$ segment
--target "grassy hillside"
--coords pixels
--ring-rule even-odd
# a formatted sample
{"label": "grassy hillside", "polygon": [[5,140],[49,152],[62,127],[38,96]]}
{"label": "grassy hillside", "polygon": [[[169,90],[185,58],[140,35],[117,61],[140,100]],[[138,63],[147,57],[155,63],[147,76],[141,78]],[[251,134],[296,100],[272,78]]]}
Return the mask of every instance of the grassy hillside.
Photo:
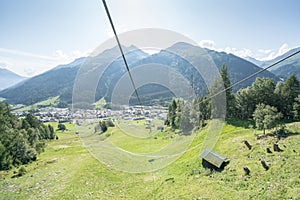
{"label": "grassy hillside", "polygon": [[7,99],[8,102],[14,104],[19,104],[30,105],[56,96],[60,96],[60,99],[63,100],[62,96],[66,96],[72,93],[72,87],[74,84],[74,80],[76,76],[79,66],[74,67],[66,67],[58,69],[56,68],[31,78],[20,84],[15,87],[10,88],[0,91],[0,96]]}
{"label": "grassy hillside", "polygon": [[58,102],[58,98],[60,97],[57,96],[55,97],[53,97],[43,101],[38,102],[29,106],[26,106],[16,110],[14,111],[18,112],[22,112],[36,109],[40,107],[44,107],[57,106]]}
{"label": "grassy hillside", "polygon": [[[67,124],[69,131],[58,133],[59,140],[49,142],[45,152],[40,155],[37,161],[26,166],[27,173],[21,177],[13,178],[15,169],[7,172],[0,172],[0,199],[300,199],[300,163],[299,159],[300,153],[300,123],[286,124],[291,133],[280,141],[279,145],[283,152],[273,152],[272,146],[276,139],[272,137],[257,140],[252,130],[243,128],[242,124],[231,125],[226,123],[215,147],[216,151],[230,158],[230,162],[223,172],[211,172],[202,168],[199,156],[206,133],[206,129],[199,131],[190,147],[194,147],[170,165],[155,172],[143,173],[128,173],[119,171],[101,163],[91,155],[87,149],[82,146],[81,134],[91,134],[92,126],[81,127],[80,133],[76,135],[74,125]],[[152,151],[156,150],[168,143],[171,139],[167,136],[166,132],[157,133],[143,141],[143,145],[132,139],[129,135],[125,135],[117,128],[110,128],[107,133],[101,136],[95,134],[88,140],[83,139],[84,143],[96,139],[110,141],[127,150],[146,153],[153,146]],[[265,160],[270,167],[268,171],[264,170],[260,163],[261,158]],[[247,149],[243,142],[246,138],[253,147],[251,151]],[[250,176],[245,176],[242,166],[247,166],[251,171]],[[266,147],[270,147],[273,153],[266,153]],[[141,148],[144,144],[147,148]]]}

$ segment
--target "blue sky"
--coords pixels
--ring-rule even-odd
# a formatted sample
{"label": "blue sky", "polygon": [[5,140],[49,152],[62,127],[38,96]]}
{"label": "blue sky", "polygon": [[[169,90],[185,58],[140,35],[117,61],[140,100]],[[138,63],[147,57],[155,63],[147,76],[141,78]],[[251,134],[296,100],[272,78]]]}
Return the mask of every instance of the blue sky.
{"label": "blue sky", "polygon": [[[281,54],[292,48],[300,46],[300,28],[299,24],[300,14],[300,1],[296,0],[106,0],[118,32],[128,31],[143,28],[163,28],[175,31],[186,35],[204,47],[235,54],[243,57],[250,56],[260,59],[269,59]],[[101,0],[0,0],[0,67],[9,69],[21,75],[30,76],[41,73],[58,65],[70,62],[77,57],[85,56],[103,42],[112,36],[110,27]]]}

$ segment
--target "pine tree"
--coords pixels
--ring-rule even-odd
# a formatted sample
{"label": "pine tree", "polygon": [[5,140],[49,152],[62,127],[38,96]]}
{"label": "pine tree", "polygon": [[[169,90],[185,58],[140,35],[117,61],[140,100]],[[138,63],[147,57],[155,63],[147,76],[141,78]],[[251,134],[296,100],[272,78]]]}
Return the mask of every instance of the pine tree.
{"label": "pine tree", "polygon": [[293,114],[293,119],[295,120],[299,120],[300,118],[300,95],[299,95],[294,99],[293,108],[293,112],[292,110]]}
{"label": "pine tree", "polygon": [[224,86],[224,89],[226,89],[226,116],[228,117],[232,117],[234,114],[235,106],[235,102],[234,95],[232,93],[232,88],[230,88],[231,84],[230,78],[227,67],[225,64],[223,64],[220,69],[220,74],[222,78]]}

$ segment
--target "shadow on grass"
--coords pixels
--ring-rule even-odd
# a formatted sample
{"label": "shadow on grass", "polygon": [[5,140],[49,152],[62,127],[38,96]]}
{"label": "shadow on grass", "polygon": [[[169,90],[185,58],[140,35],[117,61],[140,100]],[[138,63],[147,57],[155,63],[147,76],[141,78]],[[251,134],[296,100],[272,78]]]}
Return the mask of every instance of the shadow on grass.
{"label": "shadow on grass", "polygon": [[228,124],[238,127],[242,127],[248,129],[246,128],[251,128],[255,126],[255,122],[253,120],[249,119],[245,120],[237,119],[230,118],[225,120],[227,124]]}
{"label": "shadow on grass", "polygon": [[231,162],[228,160],[222,163],[223,164],[219,167],[216,166],[203,159],[202,162],[202,167],[206,169],[209,169],[211,172],[214,171],[218,172],[222,172],[226,166]]}
{"label": "shadow on grass", "polygon": [[280,138],[286,138],[290,136],[299,135],[300,135],[300,132],[296,132],[288,130],[283,130],[285,131],[280,131],[280,132],[276,134],[277,133],[270,133],[270,136],[272,136]]}
{"label": "shadow on grass", "polygon": [[274,137],[279,139],[277,140],[283,139],[281,138],[286,138],[291,136],[300,135],[300,132],[296,132],[285,129],[284,130],[280,130],[276,133],[277,132],[273,133],[275,132],[266,133],[268,134],[258,136],[257,139],[261,139],[269,137]]}

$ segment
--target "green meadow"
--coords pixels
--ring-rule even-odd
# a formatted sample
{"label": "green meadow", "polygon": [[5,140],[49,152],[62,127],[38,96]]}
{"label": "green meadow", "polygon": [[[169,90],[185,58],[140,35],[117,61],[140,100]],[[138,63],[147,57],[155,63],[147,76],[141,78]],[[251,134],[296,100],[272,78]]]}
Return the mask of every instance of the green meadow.
{"label": "green meadow", "polygon": [[[246,122],[226,123],[218,137],[214,150],[230,159],[229,163],[222,172],[212,172],[202,167],[199,155],[205,146],[204,142],[209,131],[208,127],[201,129],[191,139],[186,136],[180,136],[168,129],[151,133],[148,137],[139,138],[125,133],[123,129],[131,130],[132,124],[127,126],[122,121],[122,130],[118,127],[110,127],[105,134],[94,133],[94,124],[77,127],[73,124],[66,124],[68,131],[56,133],[60,139],[48,142],[45,151],[38,156],[38,160],[25,166],[26,172],[23,176],[16,176],[18,168],[0,172],[0,199],[300,199],[300,123],[290,123],[285,125],[289,131],[279,142],[279,147],[284,151],[280,152],[273,152],[273,144],[277,139],[270,135],[259,140],[255,136],[263,133],[251,129]],[[152,168],[145,172],[128,173],[128,171],[141,171],[139,164],[147,163],[155,154],[163,157],[156,167],[154,160]],[[174,141],[183,145],[188,141],[188,150],[176,157],[164,157],[167,153],[181,151],[180,146],[173,145]],[[266,171],[261,165],[260,160],[265,160],[270,169]],[[129,157],[122,162],[117,160],[124,159],[125,152],[131,152],[133,157]],[[245,139],[253,146],[250,151],[243,142]],[[250,175],[245,175],[244,165],[250,169]],[[116,146],[124,151],[118,151],[107,147]],[[131,123],[141,123],[139,128],[143,128],[144,121]],[[271,149],[272,153],[265,152],[267,147]],[[57,127],[57,123],[52,123],[53,127]],[[137,159],[136,155],[144,155]],[[145,169],[149,166],[145,165]]]}

